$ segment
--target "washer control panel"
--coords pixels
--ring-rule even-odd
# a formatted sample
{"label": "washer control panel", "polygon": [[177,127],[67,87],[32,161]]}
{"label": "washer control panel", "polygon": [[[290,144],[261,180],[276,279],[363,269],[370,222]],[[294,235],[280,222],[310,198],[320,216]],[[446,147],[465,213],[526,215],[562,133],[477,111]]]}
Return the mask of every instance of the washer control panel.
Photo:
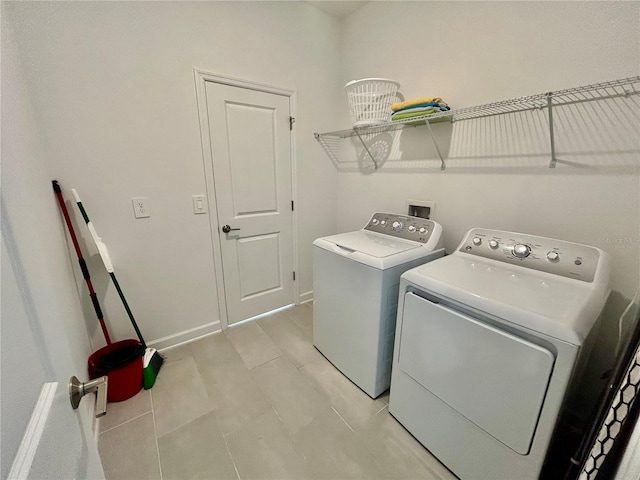
{"label": "washer control panel", "polygon": [[427,243],[434,228],[434,222],[424,218],[383,213],[375,213],[369,222],[363,229],[392,236],[422,243]]}
{"label": "washer control panel", "polygon": [[600,251],[596,248],[585,245],[543,237],[496,230],[490,230],[477,228],[469,231],[459,248],[460,252],[496,260],[587,282],[593,282],[600,257]]}

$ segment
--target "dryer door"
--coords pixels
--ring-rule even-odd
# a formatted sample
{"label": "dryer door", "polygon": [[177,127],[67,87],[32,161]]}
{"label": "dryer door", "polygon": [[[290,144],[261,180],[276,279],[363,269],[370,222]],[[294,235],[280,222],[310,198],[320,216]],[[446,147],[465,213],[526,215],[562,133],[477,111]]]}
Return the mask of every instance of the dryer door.
{"label": "dryer door", "polygon": [[450,407],[492,436],[518,453],[523,455],[529,452],[553,367],[554,357],[551,352],[539,346],[439,304],[435,304],[412,293],[406,293],[404,301],[399,357],[399,364],[402,370]]}

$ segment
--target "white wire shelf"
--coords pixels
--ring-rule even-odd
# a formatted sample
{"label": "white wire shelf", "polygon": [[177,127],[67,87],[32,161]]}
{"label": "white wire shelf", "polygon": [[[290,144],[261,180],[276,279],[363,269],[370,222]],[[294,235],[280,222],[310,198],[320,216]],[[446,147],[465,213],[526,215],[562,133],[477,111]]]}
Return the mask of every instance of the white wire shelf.
{"label": "white wire shelf", "polygon": [[458,109],[396,121],[392,121],[380,125],[354,128],[324,133],[315,133],[314,136],[337,167],[340,163],[336,147],[339,140],[351,137],[358,137],[377,169],[378,163],[367,147],[363,137],[423,125],[427,126],[433,143],[440,157],[441,169],[445,170],[445,160],[441,154],[440,149],[434,139],[431,128],[432,123],[447,121],[454,122],[529,111],[547,109],[549,126],[549,136],[551,155],[550,168],[555,167],[556,163],[553,115],[553,108],[588,102],[594,102],[636,95],[640,95],[640,75],[627,78],[522,97],[475,106]]}
{"label": "white wire shelf", "polygon": [[521,112],[536,109],[542,109],[552,106],[562,106],[586,102],[603,100],[640,94],[640,76],[628,78],[551,92],[528,96],[476,106],[459,109],[452,111],[454,121],[481,118],[490,116]]}
{"label": "white wire shelf", "polygon": [[402,120],[394,121],[374,126],[360,127],[356,127],[348,129],[330,132],[314,134],[316,138],[326,136],[342,138],[356,137],[358,134],[362,135],[377,134],[390,131],[400,130],[407,127],[414,127],[426,124],[427,121],[433,123],[453,120],[452,111],[450,110],[427,115],[420,116]]}

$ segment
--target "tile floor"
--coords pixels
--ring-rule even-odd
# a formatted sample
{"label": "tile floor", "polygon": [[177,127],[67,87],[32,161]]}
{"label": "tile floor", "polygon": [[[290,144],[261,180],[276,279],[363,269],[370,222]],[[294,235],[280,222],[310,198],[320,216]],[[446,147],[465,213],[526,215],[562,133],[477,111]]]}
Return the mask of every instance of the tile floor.
{"label": "tile floor", "polygon": [[165,352],[166,361],[152,390],[141,392],[126,402],[108,404],[108,414],[100,420],[99,449],[107,479],[241,479],[456,479],[453,475],[411,436],[388,412],[388,393],[373,401],[329,363],[312,345],[312,306],[299,305]]}

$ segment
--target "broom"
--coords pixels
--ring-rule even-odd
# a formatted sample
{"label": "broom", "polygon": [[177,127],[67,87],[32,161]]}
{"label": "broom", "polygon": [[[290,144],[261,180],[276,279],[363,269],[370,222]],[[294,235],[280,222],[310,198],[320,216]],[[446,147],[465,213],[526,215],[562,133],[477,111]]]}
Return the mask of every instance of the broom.
{"label": "broom", "polygon": [[76,190],[72,188],[72,194],[94,241],[104,265],[112,280],[140,342],[145,350],[143,361],[143,385],[144,389],[150,389],[154,384],[164,360],[162,356],[156,349],[148,347],[145,342],[127,302],[115,275],[112,263],[106,246],[102,240],[98,235],[94,227],[89,219]]}

